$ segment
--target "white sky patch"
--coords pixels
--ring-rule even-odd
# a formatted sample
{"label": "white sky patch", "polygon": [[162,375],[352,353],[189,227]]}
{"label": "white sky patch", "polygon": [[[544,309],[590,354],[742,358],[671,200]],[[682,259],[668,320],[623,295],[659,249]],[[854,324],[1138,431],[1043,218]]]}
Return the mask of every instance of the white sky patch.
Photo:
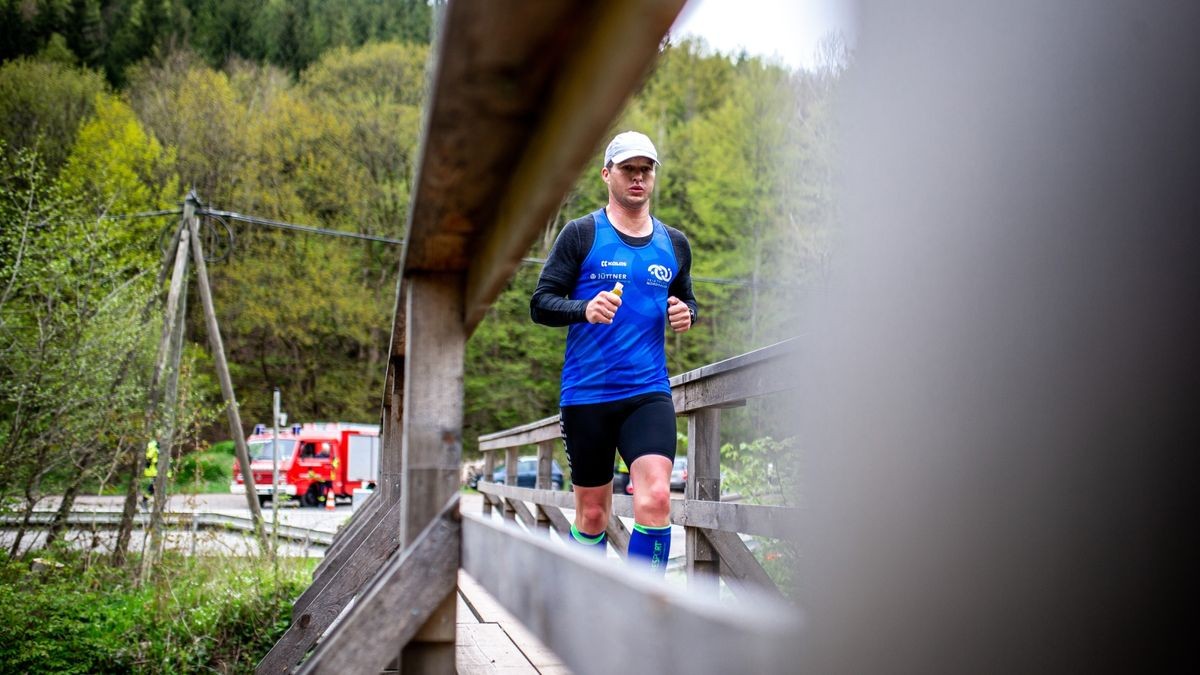
{"label": "white sky patch", "polygon": [[744,49],[747,53],[780,61],[791,67],[812,69],[816,64],[819,41],[827,34],[840,32],[849,46],[854,46],[856,35],[856,9],[854,0],[690,0],[671,30],[675,38],[693,35],[704,38],[712,48],[725,53],[737,53]]}

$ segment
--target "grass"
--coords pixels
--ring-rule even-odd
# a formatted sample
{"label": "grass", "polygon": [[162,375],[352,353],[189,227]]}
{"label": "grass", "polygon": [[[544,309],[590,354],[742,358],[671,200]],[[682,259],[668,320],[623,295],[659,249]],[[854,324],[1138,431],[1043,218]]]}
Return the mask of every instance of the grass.
{"label": "grass", "polygon": [[[0,554],[0,673],[80,673],[103,672],[155,673],[248,673],[287,627],[292,600],[309,584],[316,559],[280,559],[276,569],[265,558],[187,557],[168,553],[157,567],[155,579],[142,587],[132,584],[128,570],[99,565],[86,566],[83,555],[62,548],[15,559]],[[34,571],[34,557],[49,562],[42,571]]]}
{"label": "grass", "polygon": [[227,493],[232,479],[232,468],[235,454],[233,441],[223,441],[213,445],[206,451],[189,453],[180,458],[172,480],[174,484],[170,492],[180,492],[201,494],[210,493]]}

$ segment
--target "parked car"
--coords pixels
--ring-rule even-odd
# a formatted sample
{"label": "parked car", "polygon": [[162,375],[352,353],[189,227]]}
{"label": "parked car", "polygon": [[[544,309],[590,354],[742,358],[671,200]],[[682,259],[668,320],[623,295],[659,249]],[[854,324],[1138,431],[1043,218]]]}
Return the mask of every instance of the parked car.
{"label": "parked car", "polygon": [[[517,469],[517,486],[532,488],[536,486],[537,470],[537,456],[525,456],[518,458]],[[552,460],[551,469],[551,482],[553,490],[563,490],[564,476],[560,466],[556,461]],[[492,482],[505,483],[507,475],[506,467],[500,467],[493,472]],[[477,487],[479,477],[475,477],[472,482],[471,487]]]}
{"label": "parked car", "polygon": [[675,457],[670,479],[670,489],[673,491],[684,491],[688,473],[687,469],[688,465],[686,457]]}

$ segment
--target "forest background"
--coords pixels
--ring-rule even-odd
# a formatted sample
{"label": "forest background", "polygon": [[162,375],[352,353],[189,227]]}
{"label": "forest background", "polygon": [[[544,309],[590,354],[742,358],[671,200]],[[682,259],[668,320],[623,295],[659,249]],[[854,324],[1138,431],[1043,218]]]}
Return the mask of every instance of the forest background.
{"label": "forest background", "polygon": [[[178,209],[189,188],[214,208],[334,230],[400,238],[404,233],[430,69],[430,44],[437,7],[422,0],[245,3],[234,0],[0,0],[0,421],[0,498],[29,507],[44,493],[112,488],[139,470],[126,464],[147,437],[146,391],[161,323],[156,277],[165,233],[179,216],[127,217],[144,212]],[[701,320],[689,334],[668,337],[669,370],[678,373],[789,337],[799,298],[822,287],[838,217],[834,203],[832,100],[848,59],[838,39],[830,38],[815,71],[797,70],[745,54],[717,54],[698,41],[664,41],[659,60],[612,130],[641,129],[654,138],[663,159],[652,212],[690,237]],[[228,258],[208,267],[244,425],[268,420],[272,388],[279,387],[291,420],[377,422],[400,247],[233,223],[234,243]],[[528,300],[546,254],[563,224],[604,204],[599,149],[467,346],[464,456],[474,456],[477,436],[556,413],[564,330],[535,326],[528,318]],[[199,312],[188,318],[177,417],[185,423],[172,452],[186,457],[229,435]],[[725,440],[736,443],[784,433],[752,410],[722,426]]]}
{"label": "forest background", "polygon": [[[288,625],[291,601],[308,583],[312,560],[195,558],[169,551],[153,566],[118,543],[111,557],[64,543],[66,515],[78,494],[124,492],[130,481],[144,481],[136,452],[175,418],[173,490],[227,491],[231,454],[212,360],[199,311],[188,313],[176,410],[151,409],[148,395],[162,319],[161,251],[189,190],[214,208],[330,230],[396,239],[404,236],[440,0],[264,0],[0,0],[0,515],[22,514],[22,524],[0,558],[0,672],[248,672]],[[652,136],[663,159],[652,212],[690,237],[700,321],[687,335],[667,337],[672,375],[789,337],[800,301],[823,287],[836,225],[832,101],[849,59],[838,39],[823,44],[819,69],[797,70],[745,54],[717,54],[698,41],[666,39],[657,62],[611,131],[636,128]],[[229,222],[234,236],[226,257],[207,266],[245,429],[268,420],[272,389],[278,386],[291,421],[378,422],[400,246]],[[546,255],[563,224],[604,204],[599,148],[466,347],[464,457],[477,457],[477,436],[556,413],[564,331],[531,324],[527,304]],[[754,402],[721,418],[726,485],[748,497],[796,448],[767,403]],[[64,496],[46,537],[33,552],[20,546],[35,507],[47,494]],[[759,549],[770,572],[790,567],[771,563],[773,547]]]}

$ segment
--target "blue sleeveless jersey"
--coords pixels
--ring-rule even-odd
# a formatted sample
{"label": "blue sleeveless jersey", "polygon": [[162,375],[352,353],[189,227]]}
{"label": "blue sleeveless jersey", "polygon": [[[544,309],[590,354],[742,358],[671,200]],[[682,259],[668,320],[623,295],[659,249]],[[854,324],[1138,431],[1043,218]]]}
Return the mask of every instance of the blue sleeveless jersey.
{"label": "blue sleeveless jersey", "polygon": [[582,264],[571,299],[590,299],[603,290],[611,291],[618,280],[623,284],[622,303],[611,324],[574,323],[568,329],[560,402],[561,406],[607,402],[652,392],[670,393],[665,352],[666,315],[670,283],[679,270],[672,242],[665,226],[655,218],[650,242],[642,246],[630,246],[622,240],[607,217],[603,208],[593,214],[596,231],[593,246]]}

